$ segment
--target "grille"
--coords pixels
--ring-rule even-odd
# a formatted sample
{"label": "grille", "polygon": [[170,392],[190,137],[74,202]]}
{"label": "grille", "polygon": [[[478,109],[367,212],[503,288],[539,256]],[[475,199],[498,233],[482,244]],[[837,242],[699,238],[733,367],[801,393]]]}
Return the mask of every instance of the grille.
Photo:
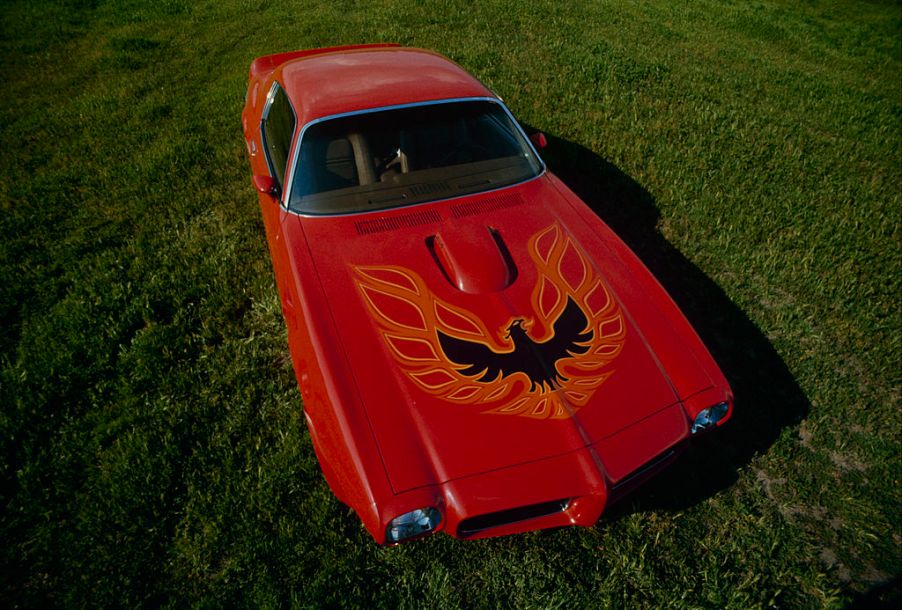
{"label": "grille", "polygon": [[661,454],[637,470],[633,472],[613,486],[612,492],[620,492],[628,488],[634,483],[638,483],[649,475],[655,470],[669,461],[676,456],[678,452],[678,448],[673,448]]}
{"label": "grille", "polygon": [[462,537],[470,536],[485,530],[491,528],[559,513],[567,509],[570,499],[563,499],[524,506],[472,517],[461,521],[458,527],[458,535]]}
{"label": "grille", "polygon": [[455,218],[459,218],[514,207],[522,204],[525,202],[519,194],[507,194],[493,197],[477,202],[456,205],[451,207],[452,214]]}
{"label": "grille", "polygon": [[358,234],[365,235],[382,232],[391,231],[427,224],[436,223],[440,222],[441,218],[437,212],[433,211],[424,211],[395,216],[383,217],[370,220],[356,222],[355,225]]}

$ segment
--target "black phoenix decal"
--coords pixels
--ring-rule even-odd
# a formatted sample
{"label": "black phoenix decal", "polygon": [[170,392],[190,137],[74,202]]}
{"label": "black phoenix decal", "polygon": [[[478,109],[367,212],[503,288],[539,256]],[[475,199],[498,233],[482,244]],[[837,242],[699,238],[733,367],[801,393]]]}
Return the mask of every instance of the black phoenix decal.
{"label": "black phoenix decal", "polygon": [[524,373],[531,382],[530,390],[535,390],[537,385],[549,390],[558,387],[561,382],[566,382],[567,378],[560,374],[555,365],[558,360],[586,353],[595,333],[587,329],[588,319],[572,298],[568,297],[566,306],[554,324],[552,337],[542,343],[534,341],[523,326],[524,318],[515,319],[507,328],[507,337],[513,341],[513,350],[508,352],[496,352],[484,344],[456,338],[436,330],[441,347],[448,359],[459,365],[467,365],[459,371],[464,375],[471,376],[483,373],[477,381],[487,382],[519,372]]}

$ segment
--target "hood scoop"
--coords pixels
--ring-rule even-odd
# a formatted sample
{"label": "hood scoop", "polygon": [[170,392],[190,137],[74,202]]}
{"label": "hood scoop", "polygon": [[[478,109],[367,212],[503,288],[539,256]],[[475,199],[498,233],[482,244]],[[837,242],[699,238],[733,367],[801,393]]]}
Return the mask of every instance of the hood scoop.
{"label": "hood scoop", "polygon": [[471,229],[444,231],[427,239],[427,244],[437,264],[450,283],[460,291],[472,294],[480,294],[500,291],[506,288],[516,279],[517,271],[509,252],[500,234],[490,227],[478,226]]}

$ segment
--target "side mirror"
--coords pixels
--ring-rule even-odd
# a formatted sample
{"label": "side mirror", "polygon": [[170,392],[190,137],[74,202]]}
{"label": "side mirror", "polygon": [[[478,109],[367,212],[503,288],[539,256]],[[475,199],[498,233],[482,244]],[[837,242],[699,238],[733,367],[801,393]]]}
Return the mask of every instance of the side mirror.
{"label": "side mirror", "polygon": [[253,183],[255,188],[258,192],[272,196],[273,198],[277,198],[281,195],[281,190],[277,181],[272,176],[257,175],[253,177]]}
{"label": "side mirror", "polygon": [[539,150],[545,149],[548,143],[545,134],[541,132],[535,132],[529,136],[530,140],[535,148]]}

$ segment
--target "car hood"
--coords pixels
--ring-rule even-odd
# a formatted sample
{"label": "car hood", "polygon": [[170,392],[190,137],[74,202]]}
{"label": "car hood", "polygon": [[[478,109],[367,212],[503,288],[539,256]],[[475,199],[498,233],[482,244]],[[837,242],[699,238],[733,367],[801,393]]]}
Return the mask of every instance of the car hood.
{"label": "car hood", "polygon": [[608,437],[680,400],[630,310],[643,297],[630,287],[623,265],[601,237],[591,231],[550,179],[544,176],[518,186],[476,196],[372,214],[289,218],[302,231],[333,316],[336,340],[342,346],[350,373],[347,382],[355,384],[395,492],[457,479],[570,452]]}

